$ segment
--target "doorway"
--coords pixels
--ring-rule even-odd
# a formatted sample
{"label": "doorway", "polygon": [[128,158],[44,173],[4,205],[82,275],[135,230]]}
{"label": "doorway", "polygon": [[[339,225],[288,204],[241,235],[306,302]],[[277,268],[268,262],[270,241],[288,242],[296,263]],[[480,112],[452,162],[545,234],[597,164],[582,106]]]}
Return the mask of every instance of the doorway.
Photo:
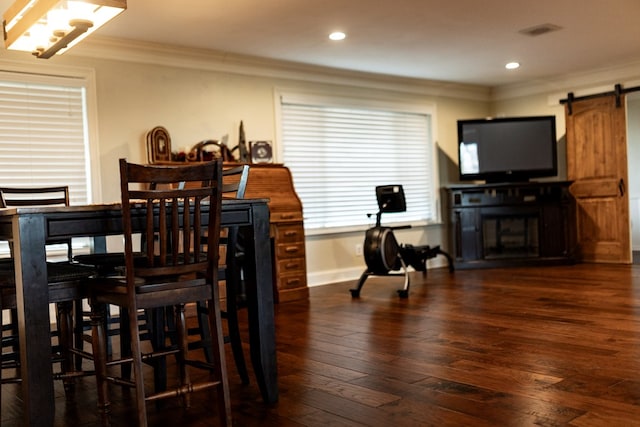
{"label": "doorway", "polygon": [[630,209],[631,236],[631,240],[633,256],[633,264],[640,264],[640,166],[640,126],[640,92],[633,92],[626,95],[627,103],[627,130],[628,152],[628,185]]}

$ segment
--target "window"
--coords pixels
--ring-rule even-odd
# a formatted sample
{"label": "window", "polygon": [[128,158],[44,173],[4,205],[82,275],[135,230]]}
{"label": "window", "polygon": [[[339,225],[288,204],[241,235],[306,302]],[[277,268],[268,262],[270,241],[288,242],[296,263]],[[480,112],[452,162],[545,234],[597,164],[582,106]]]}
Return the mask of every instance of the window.
{"label": "window", "polygon": [[0,181],[3,186],[13,186],[20,187],[69,185],[71,204],[83,204],[91,201],[88,168],[88,142],[86,126],[85,89],[77,84],[50,84],[5,80],[0,73]]}
{"label": "window", "polygon": [[281,95],[282,144],[282,160],[291,170],[296,190],[303,203],[305,228],[310,235],[358,229],[370,226],[373,220],[367,217],[367,213],[375,214],[378,210],[374,187],[380,185],[403,184],[407,206],[407,212],[383,215],[383,223],[399,222],[423,224],[437,220],[435,186],[434,147],[432,139],[432,113],[425,107],[417,111],[410,106],[406,108],[362,102],[348,102],[303,96]]}
{"label": "window", "polygon": [[[92,201],[91,193],[85,80],[75,78],[61,78],[18,73],[0,73],[0,182],[3,186],[24,187],[69,185],[71,204],[85,204]],[[86,239],[79,241],[78,245],[86,245]],[[0,251],[6,253],[7,249],[5,244]]]}

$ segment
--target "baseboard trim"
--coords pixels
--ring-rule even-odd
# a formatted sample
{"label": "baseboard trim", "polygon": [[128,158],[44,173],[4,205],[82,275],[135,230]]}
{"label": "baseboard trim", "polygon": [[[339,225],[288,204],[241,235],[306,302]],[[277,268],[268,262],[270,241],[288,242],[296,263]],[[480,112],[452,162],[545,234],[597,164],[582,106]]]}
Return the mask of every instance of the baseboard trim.
{"label": "baseboard trim", "polygon": [[[357,281],[365,270],[366,266],[343,269],[328,270],[314,273],[308,273],[307,278],[308,287],[321,286],[334,283],[349,281]],[[438,257],[428,261],[428,269],[437,268],[448,268],[447,260],[441,257]],[[409,271],[414,271],[411,267]]]}

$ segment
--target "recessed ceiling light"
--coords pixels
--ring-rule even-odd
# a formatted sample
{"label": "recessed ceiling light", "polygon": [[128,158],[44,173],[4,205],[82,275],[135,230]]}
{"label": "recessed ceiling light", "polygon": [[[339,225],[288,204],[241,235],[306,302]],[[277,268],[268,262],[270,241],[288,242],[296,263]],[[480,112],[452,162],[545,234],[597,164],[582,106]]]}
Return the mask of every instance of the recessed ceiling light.
{"label": "recessed ceiling light", "polygon": [[507,69],[512,70],[516,69],[520,67],[520,64],[517,62],[510,62],[505,65],[506,70]]}
{"label": "recessed ceiling light", "polygon": [[330,39],[334,41],[338,41],[342,40],[346,38],[346,34],[342,32],[337,31],[332,33],[329,36]]}

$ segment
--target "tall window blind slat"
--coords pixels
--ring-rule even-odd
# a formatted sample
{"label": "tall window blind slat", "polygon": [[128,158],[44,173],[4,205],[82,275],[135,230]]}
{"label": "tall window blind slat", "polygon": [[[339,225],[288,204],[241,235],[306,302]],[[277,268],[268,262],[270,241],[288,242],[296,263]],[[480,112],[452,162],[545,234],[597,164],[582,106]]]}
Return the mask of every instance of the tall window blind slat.
{"label": "tall window blind slat", "polygon": [[25,82],[7,81],[0,80],[0,184],[4,186],[26,187],[33,186],[50,186],[69,185],[71,204],[89,203],[89,178],[87,169],[88,147],[84,88],[75,83],[66,87],[58,81],[54,84],[31,83],[25,75]]}
{"label": "tall window blind slat", "polygon": [[433,143],[431,139],[431,116],[425,113],[405,112],[375,108],[338,106],[311,101],[305,102],[301,97],[288,97],[281,100],[283,162],[291,169],[297,192],[303,203],[305,228],[315,232],[333,231],[337,228],[352,228],[370,225],[371,221],[365,214],[378,212],[374,188],[379,185],[399,184],[403,185],[407,202],[407,212],[390,214],[383,217],[384,223],[399,222],[420,222],[436,220],[433,174]]}

